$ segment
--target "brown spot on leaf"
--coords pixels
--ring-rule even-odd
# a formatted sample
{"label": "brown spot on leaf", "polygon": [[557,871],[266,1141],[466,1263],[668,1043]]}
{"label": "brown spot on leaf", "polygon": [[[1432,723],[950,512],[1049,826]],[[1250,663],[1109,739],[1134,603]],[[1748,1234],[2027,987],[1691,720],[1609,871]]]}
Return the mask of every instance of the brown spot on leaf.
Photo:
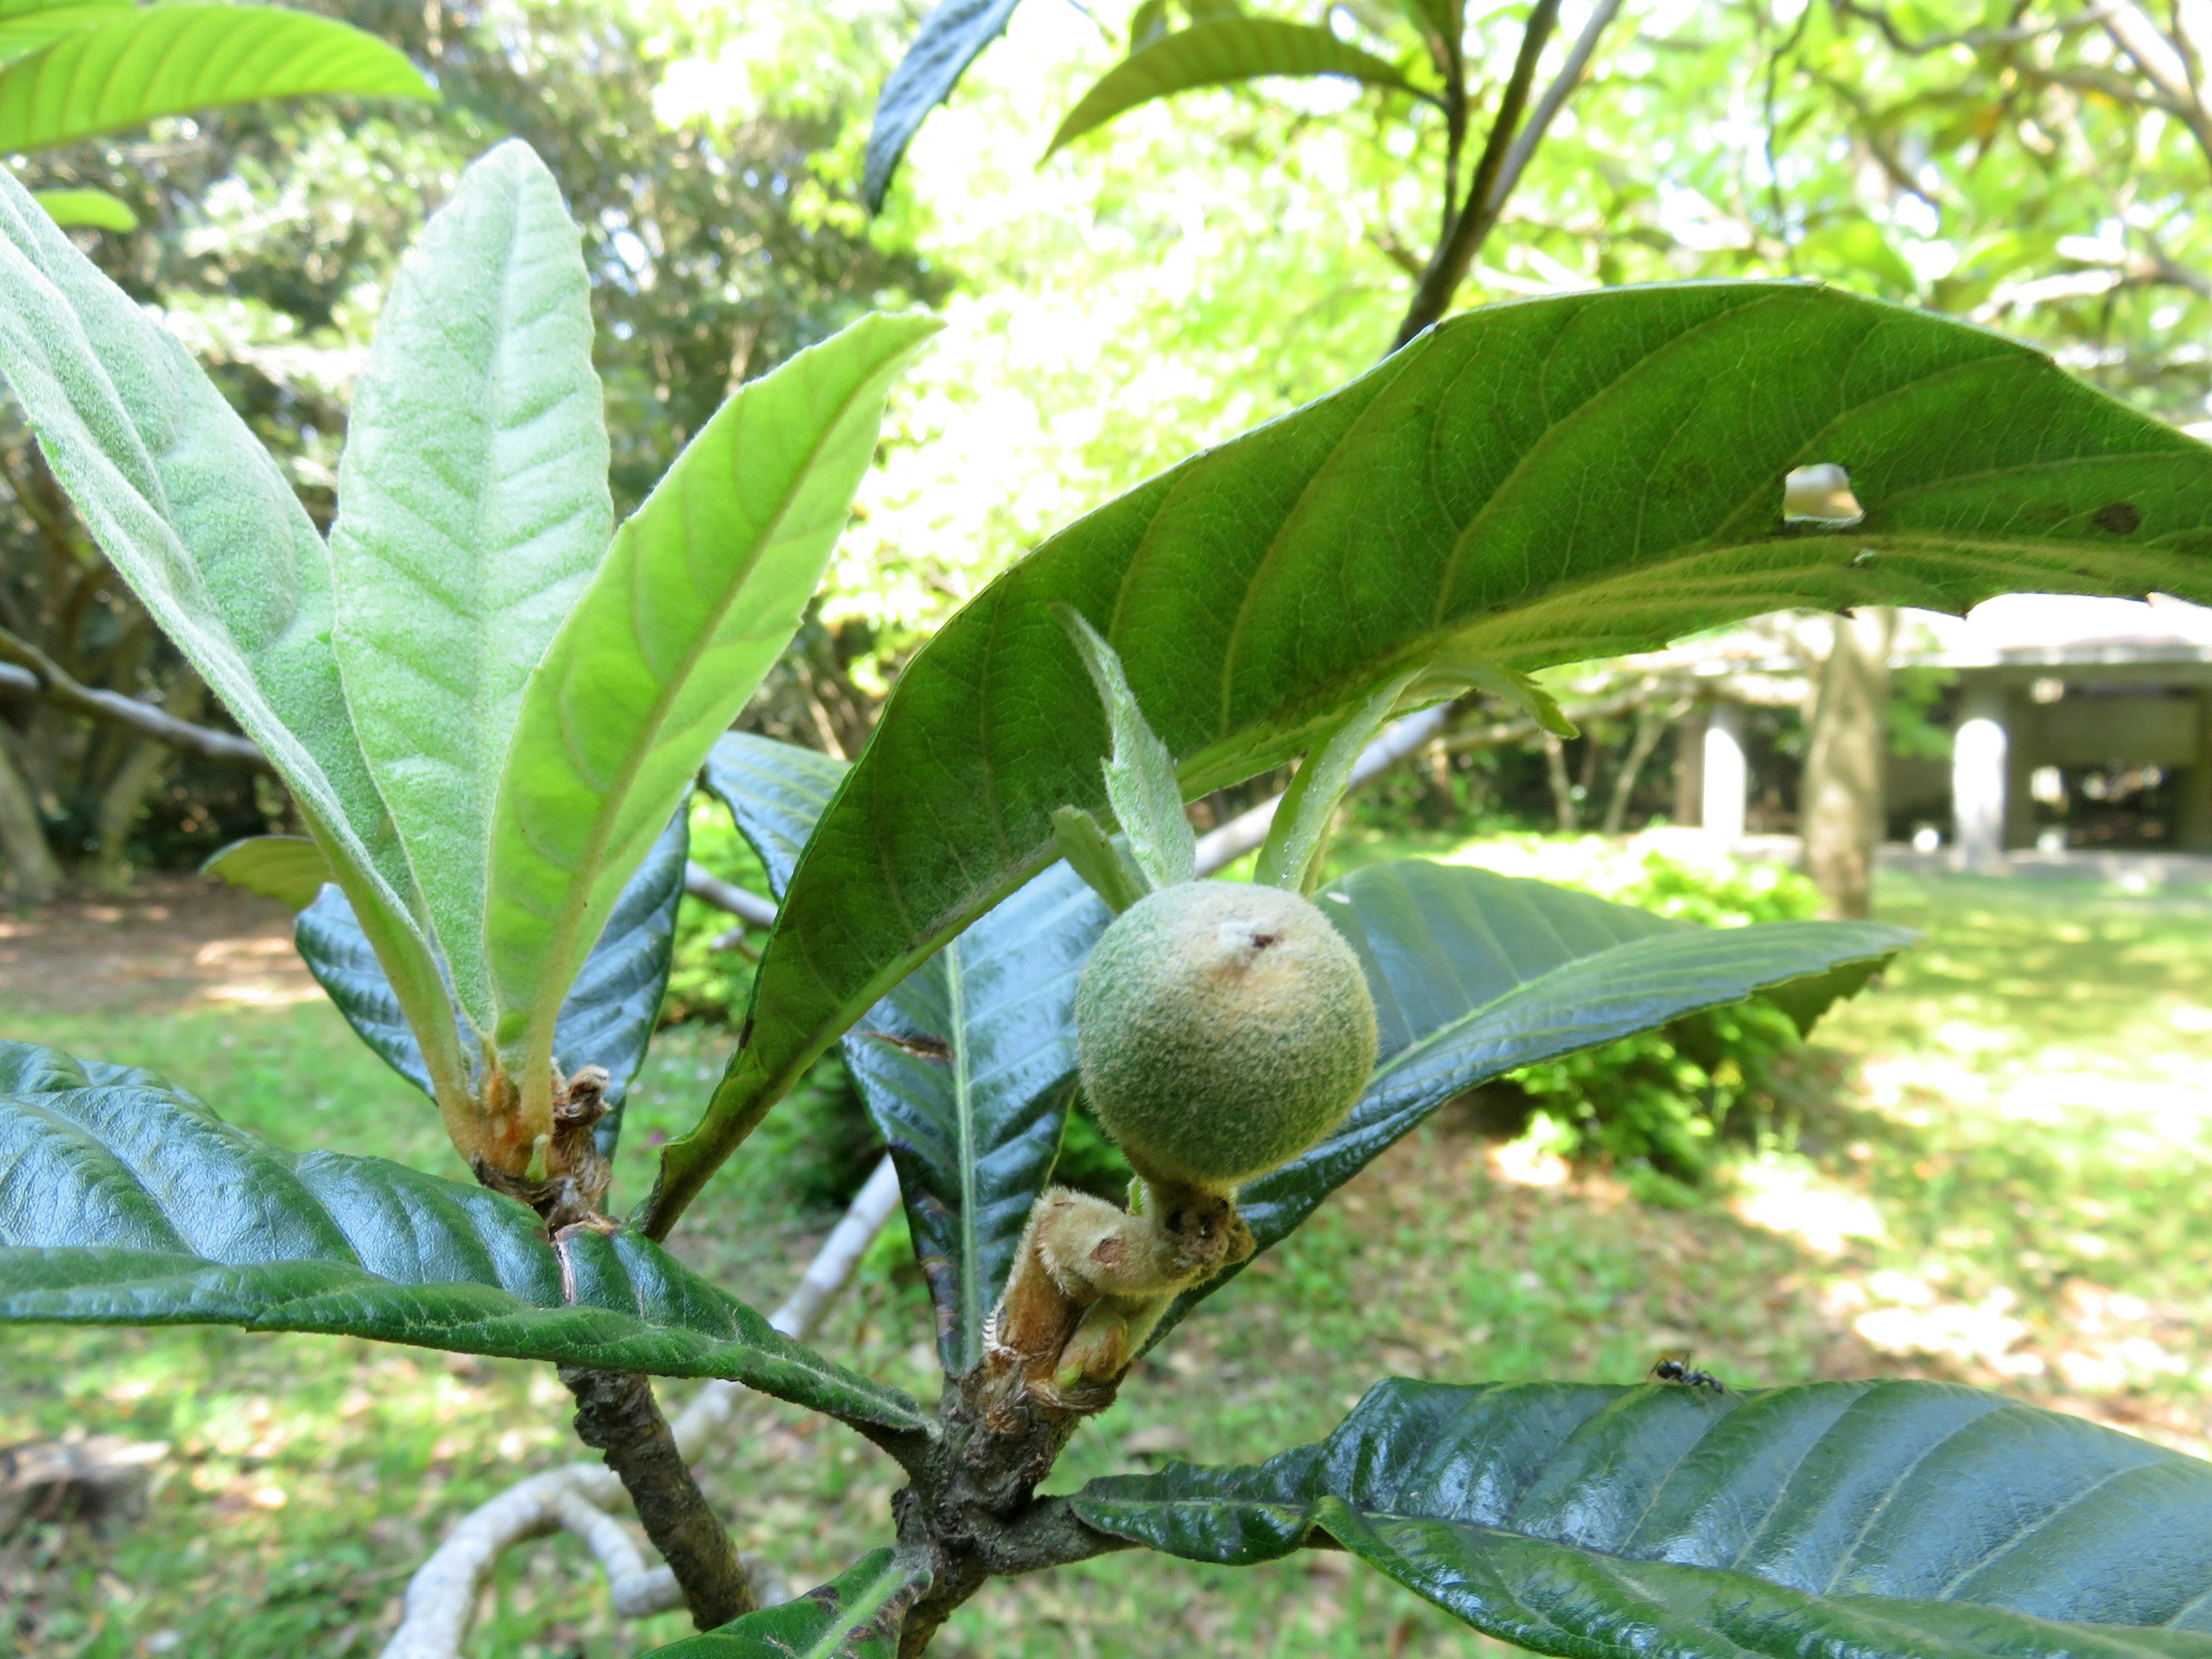
{"label": "brown spot on leaf", "polygon": [[1695,495],[1709,490],[1712,483],[1712,469],[1703,459],[1686,455],[1669,469],[1664,489],[1668,495],[1685,496]]}
{"label": "brown spot on leaf", "polygon": [[2141,514],[2133,504],[2126,501],[2114,501],[2101,507],[2092,514],[2092,523],[2100,529],[2112,534],[2124,536],[2134,533],[2141,526]]}
{"label": "brown spot on leaf", "polygon": [[945,1040],[927,1035],[908,1036],[872,1030],[860,1032],[862,1036],[873,1038],[920,1058],[948,1062],[951,1057],[951,1048]]}

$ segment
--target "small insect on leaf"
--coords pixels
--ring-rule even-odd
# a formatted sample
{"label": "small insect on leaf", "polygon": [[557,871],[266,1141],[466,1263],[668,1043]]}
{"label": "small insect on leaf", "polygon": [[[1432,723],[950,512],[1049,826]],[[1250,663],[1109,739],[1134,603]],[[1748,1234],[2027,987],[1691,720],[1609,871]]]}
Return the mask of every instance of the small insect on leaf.
{"label": "small insect on leaf", "polygon": [[1723,1381],[1707,1371],[1692,1368],[1687,1353],[1663,1355],[1653,1366],[1651,1374],[1657,1381],[1678,1384],[1692,1389],[1705,1388],[1716,1395],[1726,1395],[1726,1385]]}

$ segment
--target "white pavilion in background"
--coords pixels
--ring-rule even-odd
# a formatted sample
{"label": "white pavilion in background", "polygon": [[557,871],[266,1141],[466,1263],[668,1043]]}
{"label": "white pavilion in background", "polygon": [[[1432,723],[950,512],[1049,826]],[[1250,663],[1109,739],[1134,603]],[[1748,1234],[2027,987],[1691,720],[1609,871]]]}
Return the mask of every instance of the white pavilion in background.
{"label": "white pavilion in background", "polygon": [[[1958,676],[1949,761],[1893,757],[1886,784],[1890,818],[1918,823],[1922,848],[1938,834],[1953,862],[1971,868],[1997,867],[2008,850],[2066,847],[2069,778],[2094,791],[2112,777],[2174,783],[2172,811],[2155,828],[2163,851],[2212,853],[2212,610],[2162,597],[2143,601],[2021,594],[1989,601],[1962,618],[1911,610],[1901,614],[1894,664],[1943,668]],[[1807,656],[1777,651],[1776,621],[1710,644],[1694,672],[1710,690],[1702,744],[1692,749],[1706,834],[1734,842],[1744,837],[1748,775],[1743,739],[1745,705],[1777,702],[1778,677],[1802,670]]]}

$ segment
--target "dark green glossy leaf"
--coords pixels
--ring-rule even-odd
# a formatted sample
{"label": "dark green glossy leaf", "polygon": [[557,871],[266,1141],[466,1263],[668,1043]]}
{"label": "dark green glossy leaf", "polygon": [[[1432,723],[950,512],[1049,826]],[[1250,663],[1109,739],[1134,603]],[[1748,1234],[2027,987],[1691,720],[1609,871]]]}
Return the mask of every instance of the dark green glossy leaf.
{"label": "dark green glossy leaf", "polygon": [[0,151],[22,152],[143,125],[157,117],[267,99],[314,94],[434,100],[437,94],[401,53],[375,37],[333,19],[267,6],[167,4],[126,11],[67,34],[0,71]]}
{"label": "dark green glossy leaf", "polygon": [[[2212,450],[2073,380],[2040,355],[1962,324],[1802,283],[1718,283],[1618,289],[1498,307],[1451,319],[1331,397],[1185,462],[1066,529],[990,585],[904,668],[874,734],[809,845],[756,981],[752,1032],[698,1129],[668,1150],[653,1227],[664,1228],[773,1098],[908,970],[1054,857],[1053,810],[1103,807],[1104,721],[1050,606],[1072,602],[1116,646],[1146,716],[1176,757],[1186,799],[1296,756],[1395,675],[1454,653],[1518,672],[1654,647],[1693,630],[1781,609],[1897,602],[1955,611],[2002,591],[2035,590],[2212,597]],[[1784,526],[1782,483],[1791,469],[1822,461],[1847,465],[1866,520],[1842,532]]]}
{"label": "dark green glossy leaf", "polygon": [[1061,122],[1047,149],[1047,155],[1143,103],[1199,88],[1228,85],[1265,76],[1334,76],[1420,95],[1395,64],[1340,39],[1326,27],[1267,18],[1240,15],[1199,22],[1138,48],[1097,82]]}
{"label": "dark green glossy leaf", "polygon": [[563,1000],[555,1032],[555,1060],[566,1074],[590,1063],[605,1066],[610,1074],[609,1111],[594,1128],[600,1152],[611,1158],[618,1140],[628,1085],[641,1065],[658,1020],[672,960],[675,927],[683,894],[689,842],[687,811],[679,808],[619,896],[603,932]]}
{"label": "dark green glossy leaf", "polygon": [[748,1614],[721,1627],[653,1650],[645,1659],[895,1659],[905,1612],[932,1583],[931,1572],[910,1558],[886,1547],[872,1553],[836,1579],[790,1602]]}
{"label": "dark green glossy leaf", "polygon": [[716,740],[702,772],[701,783],[731,811],[738,828],[763,862],[773,894],[780,899],[818,818],[849,769],[848,763],[812,750],[733,731]]}
{"label": "dark green glossy leaf", "polygon": [[[362,1040],[398,1073],[434,1100],[435,1094],[419,1044],[370,943],[344,893],[333,886],[325,890],[295,920],[295,945],[305,963]],[[467,1061],[473,1066],[477,1052],[465,1037],[458,1037]]]}
{"label": "dark green glossy leaf", "polygon": [[224,1123],[204,1104],[143,1081],[69,1087],[76,1065],[66,1056],[0,1044],[0,1077],[12,1077],[19,1091],[0,1098],[0,1320],[108,1324],[229,1323],[256,1329],[345,1334],[453,1351],[542,1359],[670,1376],[727,1377],[848,1420],[900,1431],[923,1428],[923,1413],[908,1397],[854,1375],[775,1333],[763,1319],[634,1233],[570,1229],[556,1243],[527,1206],[472,1184],[447,1181],[381,1159],[289,1152]]}
{"label": "dark green glossy leaf", "polygon": [[[1706,929],[1548,884],[1471,868],[1410,860],[1365,868],[1323,891],[1316,900],[1359,955],[1376,1004],[1381,1044],[1377,1071],[1340,1129],[1296,1161],[1247,1185],[1237,1202],[1262,1249],[1286,1237],[1333,1191],[1450,1098],[1513,1069],[1662,1026],[1691,1013],[1764,995],[1780,1001],[1806,1029],[1836,997],[1854,993],[1882,963],[1915,939],[1908,930],[1872,922],[1785,922]],[[1158,1331],[1160,1334],[1241,1270],[1233,1268],[1182,1297]]]}
{"label": "dark green glossy leaf", "polygon": [[[948,1372],[963,1374],[980,1359],[982,1323],[1000,1293],[1031,1201],[1048,1180],[1059,1148],[1074,1068],[1073,1007],[1076,983],[1091,946],[1110,918],[1105,905],[1063,864],[1054,866],[983,917],[872,1009],[842,1045],[846,1063],[896,1163],[917,1257],[937,1308],[939,1356]],[[819,814],[848,769],[845,763],[806,749],[734,732],[718,741],[702,775],[707,787],[727,805],[780,894]]]}
{"label": "dark green glossy leaf", "polygon": [[[610,1111],[598,1127],[601,1151],[612,1154],[627,1087],[642,1061],[657,1019],[669,972],[688,848],[688,818],[679,810],[626,887],[596,946],[562,1002],[556,1033],[556,1060],[565,1073],[592,1063],[608,1069]],[[398,1073],[427,1094],[432,1091],[419,1045],[344,895],[332,885],[298,915],[295,942],[310,969],[363,1041]],[[473,1065],[481,1060],[473,1034],[457,1024],[458,1039]]]}
{"label": "dark green glossy leaf", "polygon": [[1003,33],[1020,0],[939,0],[879,94],[865,158],[864,196],[871,212],[880,210],[903,153],[929,112],[949,97],[965,70],[992,40]]}
{"label": "dark green glossy leaf", "polygon": [[2176,1659],[2212,1656],[2212,1465],[2094,1425],[1970,1389],[1920,1382],[1832,1382],[1717,1396],[1674,1383],[1626,1388],[1550,1383],[1451,1387],[1395,1379],[1377,1385],[1329,1439],[1241,1469],[1171,1465],[1157,1475],[1095,1480],[1073,1502],[1088,1525],[1194,1560],[1241,1565],[1275,1559],[1322,1534],[1486,1633],[1535,1652],[1583,1659]]}
{"label": "dark green glossy leaf", "polygon": [[97,1060],[88,1060],[34,1044],[0,1041],[0,1096],[29,1097],[97,1086],[128,1085],[191,1100],[191,1097],[149,1071]]}
{"label": "dark green glossy leaf", "polygon": [[1079,979],[1092,945],[1113,917],[1106,904],[1064,863],[1054,866],[978,921],[875,1006],[842,1044],[845,1060],[897,1165],[915,1249],[937,1310],[939,1357],[949,1374],[963,1375],[981,1361],[983,1325],[1002,1288],[1034,1197],[1047,1183],[1059,1150],[1075,1070],[1073,1005]]}

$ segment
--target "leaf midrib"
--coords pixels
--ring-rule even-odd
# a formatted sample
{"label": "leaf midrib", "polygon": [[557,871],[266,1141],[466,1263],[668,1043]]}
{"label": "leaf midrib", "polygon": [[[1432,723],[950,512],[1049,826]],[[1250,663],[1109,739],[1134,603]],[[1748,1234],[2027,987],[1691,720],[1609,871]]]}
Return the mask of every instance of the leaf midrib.
{"label": "leaf midrib", "polygon": [[[1656,932],[1618,942],[1567,961],[1543,974],[1521,982],[1486,1004],[1456,1018],[1408,1045],[1376,1068],[1367,1086],[1371,1092],[1382,1079],[1401,1069],[1407,1061],[1460,1035],[1465,1028],[1513,1000],[1538,992],[1547,982],[1649,939],[1670,937],[1668,933]],[[1685,1009],[1673,1018],[1683,1018],[1714,1006],[1729,1006],[1810,974],[1802,970],[1786,974],[1782,980],[1755,983],[1741,996],[1716,992],[1723,1000]],[[1818,972],[1829,972],[1889,955],[1904,947],[1902,942],[1888,950],[1876,950],[1830,960]],[[1722,937],[1747,933],[1753,928],[1784,925],[1753,922],[1743,927],[1711,929],[1710,933]],[[1672,937],[1705,939],[1709,935],[1686,929]]]}
{"label": "leaf midrib", "polygon": [[867,1589],[863,1600],[848,1600],[840,1607],[822,1634],[800,1654],[793,1654],[793,1659],[844,1659],[851,1651],[846,1644],[846,1638],[884,1608],[896,1596],[913,1583],[915,1574],[901,1559],[894,1555]]}
{"label": "leaf midrib", "polygon": [[[1554,979],[1645,938],[1662,936],[1659,932],[1633,939],[1616,939],[1600,950],[1570,957],[1539,975],[1516,981],[1513,986],[1437,1027],[1423,1036],[1415,1038],[1376,1066],[1370,1079],[1366,1091],[1372,1091],[1378,1084],[1431,1049],[1442,1046],[1458,1036],[1463,1029],[1504,1004]],[[1553,938],[1565,945],[1549,916],[1540,918]]]}
{"label": "leaf midrib", "polygon": [[[1791,568],[1804,574],[1832,574],[1864,551],[1933,558],[1948,555],[2027,556],[2041,571],[2068,559],[2066,546],[2043,538],[1920,530],[1854,530],[1841,532],[1775,534],[1723,544],[1686,543],[1649,556],[1636,565],[1562,583],[1526,605],[1487,608],[1478,614],[1406,640],[1376,663],[1315,687],[1302,696],[1283,702],[1273,717],[1233,731],[1180,759],[1177,769],[1187,794],[1236,781],[1225,773],[1284,734],[1309,727],[1396,665],[1425,660],[1446,646],[1570,602],[1590,588],[1663,575],[1683,562],[1765,551],[1780,546],[1835,549],[1828,559],[1808,558]],[[1514,643],[1518,654],[1498,658],[1507,666],[1538,669],[1563,659],[1556,648],[1532,652],[1526,641]],[[2123,544],[2109,550],[2144,559],[2169,558],[2174,554],[2161,542]],[[1790,571],[1756,570],[1735,574],[1741,583],[1771,585]],[[1655,649],[1677,631],[1668,625],[1637,635]],[[2156,459],[2148,455],[2091,459],[2115,462]],[[2191,591],[2212,593],[2211,583]]]}
{"label": "leaf midrib", "polygon": [[[791,468],[791,478],[741,564],[724,583],[721,599],[708,608],[710,621],[694,630],[690,645],[678,657],[672,672],[662,678],[641,735],[601,795],[582,856],[570,872],[569,896],[558,919],[532,1013],[534,1025],[550,999],[556,1002],[564,988],[550,984],[571,954],[583,910],[587,908],[619,809],[656,746],[679,690],[719,635],[724,620],[770,550],[779,544],[793,507],[810,480],[818,459],[838,434],[848,415],[875,378],[873,373],[856,378],[850,391],[838,401],[836,415],[821,426],[822,437],[805,447],[804,462]],[[631,558],[631,631],[650,672],[652,655],[641,633],[636,616],[636,575],[644,562],[641,556]],[[562,720],[562,748],[580,779],[588,776]],[[642,508],[616,533],[618,543],[646,509]],[[688,489],[678,508],[688,519],[691,507]],[[730,449],[732,471],[738,465],[734,434]],[[579,879],[578,872],[592,872],[589,879]]]}
{"label": "leaf midrib", "polygon": [[945,951],[957,1148],[957,1164],[960,1192],[960,1351],[963,1371],[971,1370],[981,1360],[981,1334],[983,1314],[981,1306],[981,1246],[976,1220],[979,1196],[976,1162],[976,1139],[965,989],[963,977],[961,941],[956,939]]}
{"label": "leaf midrib", "polygon": [[[105,1246],[0,1246],[0,1262],[12,1254],[115,1260],[121,1265],[167,1269],[110,1281],[96,1281],[23,1292],[0,1290],[0,1304],[19,1294],[69,1298],[101,1295],[126,1285],[151,1286],[183,1280],[260,1279],[299,1271],[337,1276],[338,1285],[320,1285],[289,1301],[271,1298],[255,1322],[263,1328],[290,1317],[288,1308],[325,1301],[334,1287],[343,1292],[366,1290],[405,1297],[431,1297],[445,1288],[497,1298],[507,1306],[491,1314],[414,1316],[410,1322],[424,1334],[441,1329],[464,1333],[579,1316],[615,1321],[617,1334],[600,1340],[599,1346],[642,1337],[706,1350],[732,1349],[751,1354],[763,1368],[780,1366],[840,1389],[860,1388],[872,1409],[868,1419],[901,1429],[930,1429],[929,1419],[887,1386],[843,1370],[825,1358],[794,1343],[780,1348],[757,1345],[738,1334],[722,1335],[684,1323],[652,1319],[639,1312],[573,1301],[549,1306],[532,1301],[494,1281],[473,1279],[416,1285],[375,1273],[356,1261],[330,1257],[292,1257],[227,1263],[190,1250],[159,1251]],[[98,1323],[145,1322],[142,1311],[120,1308],[114,1317],[90,1321]],[[338,1322],[328,1316],[315,1322],[320,1328],[340,1329]],[[437,1346],[428,1340],[410,1346]]]}

